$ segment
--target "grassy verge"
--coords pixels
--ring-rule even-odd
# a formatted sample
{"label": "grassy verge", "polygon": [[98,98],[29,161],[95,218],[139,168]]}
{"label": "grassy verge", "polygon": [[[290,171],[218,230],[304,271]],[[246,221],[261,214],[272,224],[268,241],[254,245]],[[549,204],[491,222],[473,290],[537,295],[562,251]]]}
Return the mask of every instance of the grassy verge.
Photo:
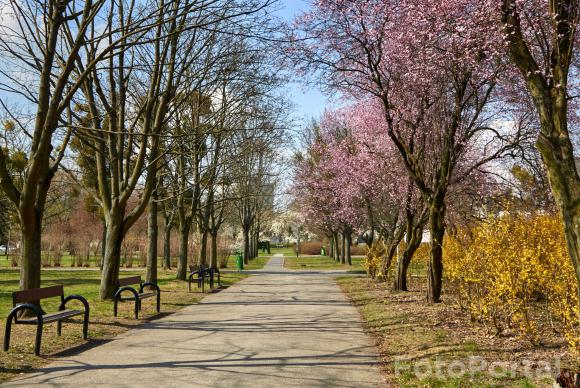
{"label": "grassy verge", "polygon": [[[263,268],[266,263],[270,260],[271,256],[260,256],[251,260],[249,264],[244,264],[244,270],[254,270]],[[236,256],[232,254],[228,259],[227,270],[236,270]]]}
{"label": "grassy verge", "polygon": [[[129,303],[120,303],[118,319],[113,317],[113,304],[109,301],[99,301],[99,288],[100,276],[99,271],[59,271],[53,270],[42,272],[42,286],[64,284],[65,295],[80,294],[89,301],[90,309],[89,340],[87,344],[82,338],[82,317],[73,318],[74,322],[63,324],[62,338],[56,335],[56,324],[47,324],[44,328],[40,357],[34,356],[33,352],[35,327],[25,325],[13,325],[10,352],[0,352],[0,382],[10,379],[21,373],[29,371],[46,363],[45,356],[78,346],[82,348],[111,338],[148,320],[157,318],[154,297],[143,301],[143,308],[139,321],[132,318],[133,305]],[[204,295],[194,285],[191,293],[187,292],[186,282],[175,280],[175,272],[160,270],[158,283],[162,291],[161,298],[161,308],[162,316],[198,302]],[[4,334],[5,320],[12,306],[11,292],[18,289],[18,278],[19,274],[17,270],[0,270],[0,330]],[[228,273],[220,277],[225,288],[247,276],[235,273]],[[57,311],[59,298],[51,298],[41,302],[43,309],[48,312]],[[137,275],[145,276],[144,269],[121,273],[122,277]],[[70,301],[70,308],[76,308],[74,304]]]}
{"label": "grassy verge", "polygon": [[270,260],[271,256],[260,256],[252,260],[250,260],[250,263],[244,265],[244,270],[251,270],[262,269],[266,263]]}
{"label": "grassy verge", "polygon": [[376,338],[389,386],[412,387],[537,387],[551,386],[555,381],[552,374],[557,374],[559,365],[577,370],[578,364],[567,354],[564,343],[553,343],[538,349],[515,337],[496,337],[479,324],[471,323],[467,315],[447,304],[429,305],[424,303],[424,289],[418,284],[414,285],[417,290],[405,293],[392,293],[386,283],[379,284],[366,278],[340,277],[338,282],[359,310],[369,330]]}
{"label": "grassy verge", "polygon": [[301,256],[299,257],[285,256],[285,260],[284,267],[291,269],[316,270],[334,270],[363,271],[362,262],[363,258],[359,257],[353,257],[352,260],[353,265],[351,266],[338,263],[330,257],[322,256]]}

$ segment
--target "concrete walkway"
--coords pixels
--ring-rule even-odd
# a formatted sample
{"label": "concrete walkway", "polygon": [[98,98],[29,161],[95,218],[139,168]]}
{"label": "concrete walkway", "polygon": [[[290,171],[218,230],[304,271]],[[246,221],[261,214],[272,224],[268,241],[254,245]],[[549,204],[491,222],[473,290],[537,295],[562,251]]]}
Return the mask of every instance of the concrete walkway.
{"label": "concrete walkway", "polygon": [[100,386],[153,387],[178,386],[225,387],[372,387],[385,385],[377,366],[378,357],[371,340],[363,331],[358,313],[350,304],[331,276],[283,270],[283,258],[275,255],[263,270],[225,290],[208,296],[200,304],[190,306],[176,313],[129,331],[102,345],[73,356],[58,359],[41,369],[5,386],[25,386],[41,384],[52,386]]}

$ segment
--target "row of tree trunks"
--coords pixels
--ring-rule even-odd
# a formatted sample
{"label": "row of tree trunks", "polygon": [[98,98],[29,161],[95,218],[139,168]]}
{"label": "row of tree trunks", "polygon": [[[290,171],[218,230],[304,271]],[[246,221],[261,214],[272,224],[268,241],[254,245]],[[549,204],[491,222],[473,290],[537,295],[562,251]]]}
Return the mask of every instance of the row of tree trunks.
{"label": "row of tree trunks", "polygon": [[331,259],[335,259],[334,250],[334,241],[332,233],[331,235],[328,235],[329,245],[328,255]]}
{"label": "row of tree trunks", "polygon": [[329,236],[329,249],[328,256],[334,260],[343,264],[347,264],[352,265],[352,256],[351,252],[352,240],[352,232],[343,232],[345,233],[332,232]]}

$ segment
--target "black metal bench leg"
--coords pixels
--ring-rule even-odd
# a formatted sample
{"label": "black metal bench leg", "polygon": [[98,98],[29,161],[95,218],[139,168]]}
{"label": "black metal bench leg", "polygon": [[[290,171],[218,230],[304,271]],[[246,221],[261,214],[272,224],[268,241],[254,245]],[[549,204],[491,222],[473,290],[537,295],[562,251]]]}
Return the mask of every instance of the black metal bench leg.
{"label": "black metal bench leg", "polygon": [[157,294],[157,313],[160,313],[160,291],[158,291]]}
{"label": "black metal bench leg", "polygon": [[114,317],[117,317],[118,307],[118,301],[117,297],[115,297],[114,302]]}
{"label": "black metal bench leg", "polygon": [[140,308],[140,300],[141,299],[137,298],[135,300],[135,312],[134,310],[135,319],[138,319],[138,315]]}
{"label": "black metal bench leg", "polygon": [[5,352],[8,351],[9,347],[11,331],[11,328],[13,317],[14,316],[10,315],[9,316],[6,323],[4,341],[3,345],[3,349]]}
{"label": "black metal bench leg", "polygon": [[86,340],[88,339],[88,333],[89,315],[89,309],[88,306],[85,310],[83,322],[83,339]]}
{"label": "black metal bench leg", "polygon": [[62,327],[62,323],[59,319],[59,321],[57,321],[57,335],[60,336],[61,336]]}
{"label": "black metal bench leg", "polygon": [[43,327],[43,323],[41,322],[39,322],[37,326],[36,338],[35,345],[35,355],[38,356],[39,356],[40,352],[41,340]]}

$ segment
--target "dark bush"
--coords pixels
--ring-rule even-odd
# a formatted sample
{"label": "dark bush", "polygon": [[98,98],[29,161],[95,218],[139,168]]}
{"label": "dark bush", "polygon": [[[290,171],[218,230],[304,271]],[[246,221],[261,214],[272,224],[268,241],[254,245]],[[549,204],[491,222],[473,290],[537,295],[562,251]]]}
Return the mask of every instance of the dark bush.
{"label": "dark bush", "polygon": [[322,244],[321,242],[310,242],[306,243],[301,243],[300,246],[301,254],[304,255],[320,255]]}

